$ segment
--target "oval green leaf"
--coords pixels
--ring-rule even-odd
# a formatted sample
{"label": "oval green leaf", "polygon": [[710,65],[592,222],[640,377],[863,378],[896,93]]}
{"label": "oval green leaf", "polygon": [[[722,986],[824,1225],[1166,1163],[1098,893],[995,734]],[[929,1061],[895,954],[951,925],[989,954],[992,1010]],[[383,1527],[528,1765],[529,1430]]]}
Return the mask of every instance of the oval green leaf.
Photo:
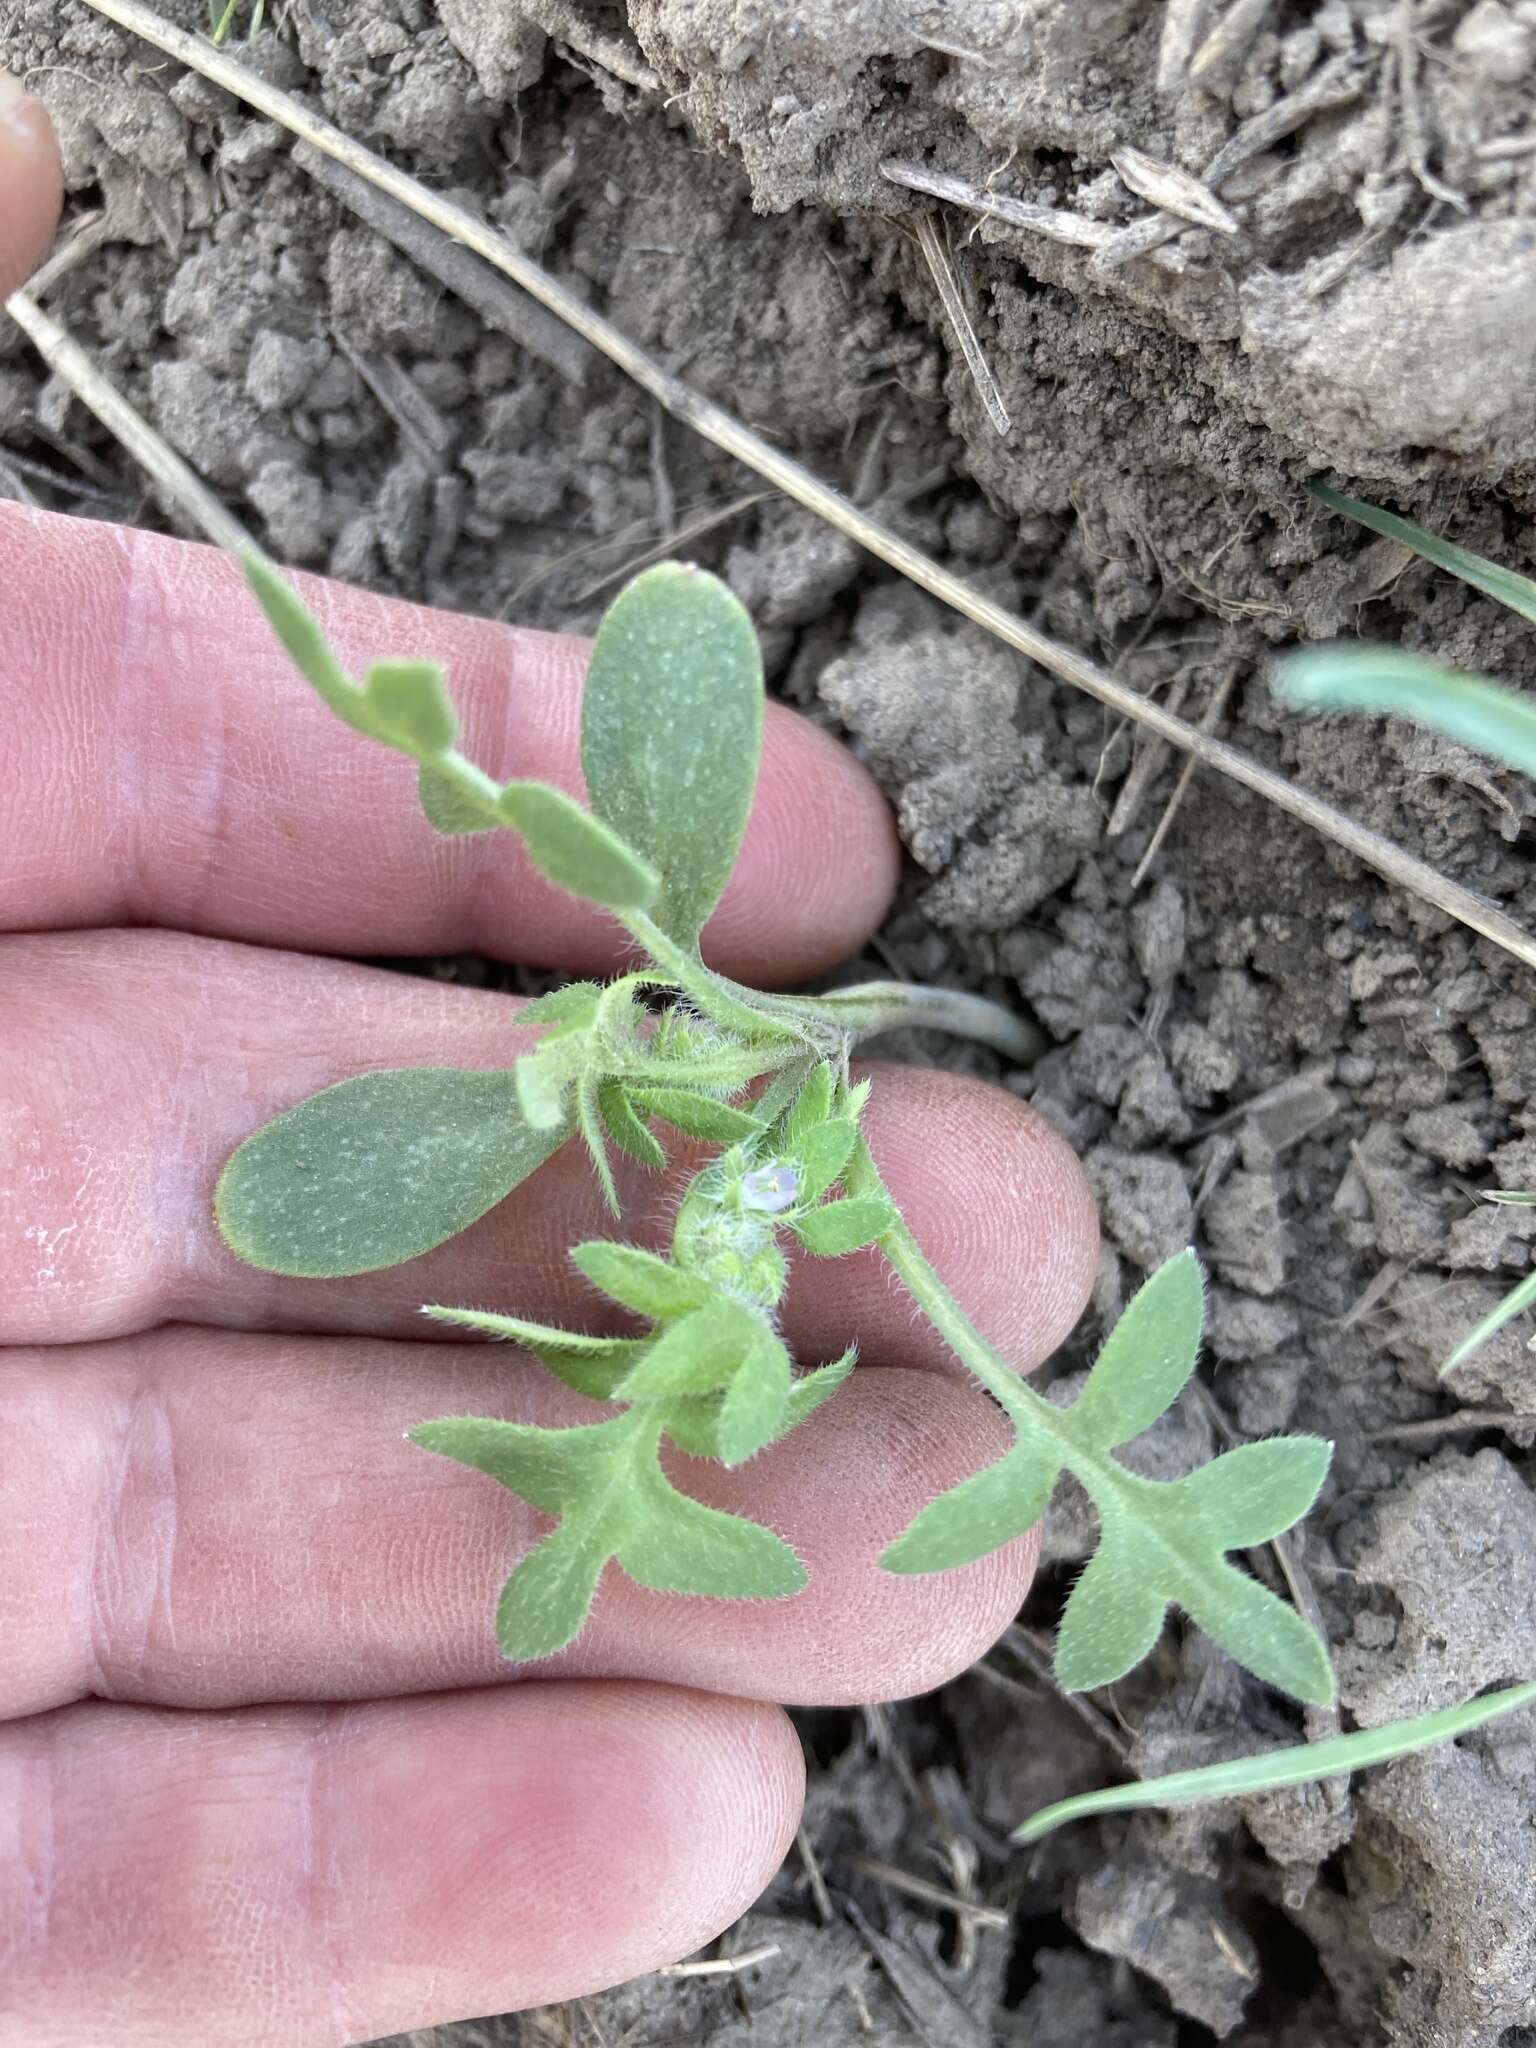
{"label": "oval green leaf", "polygon": [[532,860],[547,879],[576,895],[612,910],[643,910],[652,905],[658,894],[658,874],[620,835],[553,786],[531,781],[509,782],[502,790],[497,804],[506,820],[521,834]]}
{"label": "oval green leaf", "polygon": [[755,632],[744,608],[718,579],[686,565],[666,562],[640,574],[622,591],[601,621],[582,699],[582,765],[592,811],[655,867],[661,885],[649,913],[671,938],[691,948],[724,889],[742,842],[758,773],[764,712],[761,658]]}
{"label": "oval green leaf", "polygon": [[215,1194],[215,1217],[225,1241],[238,1256],[262,1270],[298,1277],[341,1277],[393,1266],[427,1252],[467,1228],[549,1158],[570,1134],[565,1126],[535,1132],[520,1113],[512,1073],[411,1067],[358,1076],[312,1096],[247,1139],[226,1163]]}

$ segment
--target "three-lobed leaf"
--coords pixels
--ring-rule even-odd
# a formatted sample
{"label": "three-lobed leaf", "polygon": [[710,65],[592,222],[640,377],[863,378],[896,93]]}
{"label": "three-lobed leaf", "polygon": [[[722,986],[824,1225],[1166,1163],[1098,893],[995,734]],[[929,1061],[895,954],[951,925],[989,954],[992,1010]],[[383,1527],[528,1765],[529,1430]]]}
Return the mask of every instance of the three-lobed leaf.
{"label": "three-lobed leaf", "polygon": [[1332,1447],[1313,1437],[1280,1438],[1242,1446],[1178,1481],[1149,1481],[1118,1463],[1112,1451],[1147,1429],[1177,1398],[1195,1367],[1203,1314],[1203,1275],[1192,1251],[1167,1260],[1143,1285],[1108,1338],[1077,1400],[1062,1410],[1020,1386],[1007,1403],[1020,1435],[1005,1458],[931,1502],[881,1560],[886,1569],[920,1573],[969,1563],[1024,1532],[1043,1513],[1060,1470],[1068,1468],[1087,1490],[1100,1520],[1100,1544],[1069,1596],[1057,1640],[1056,1671],[1065,1690],[1110,1684],[1146,1656],[1175,1604],[1256,1675],[1307,1701],[1331,1701],[1335,1688],[1325,1644],[1300,1614],[1230,1562],[1227,1553],[1271,1540],[1309,1511],[1325,1478]]}
{"label": "three-lobed leaf", "polygon": [[637,1410],[594,1425],[552,1430],[483,1418],[449,1418],[421,1425],[409,1433],[413,1442],[487,1474],[558,1524],[516,1566],[503,1589],[498,1608],[498,1636],[504,1655],[522,1662],[545,1657],[568,1645],[584,1627],[605,1565],[613,1558],[636,1582],[654,1590],[742,1599],[781,1598],[804,1588],[805,1567],[775,1532],[697,1502],[674,1487],[659,1465],[656,1430]]}
{"label": "three-lobed leaf", "polygon": [[302,1277],[341,1277],[385,1268],[427,1252],[470,1226],[553,1155],[570,1133],[564,1124],[534,1130],[522,1113],[512,1072],[422,1068],[385,1070],[348,1079],[311,1097],[244,1140],[228,1161],[216,1186],[215,1215],[224,1240],[242,1259],[266,1271]]}
{"label": "three-lobed leaf", "polygon": [[582,767],[592,811],[653,867],[661,882],[649,914],[669,937],[691,949],[722,893],[741,846],[757,778],[764,713],[761,656],[751,621],[738,600],[715,577],[680,563],[665,563],[640,574],[620,593],[600,623],[582,699]]}

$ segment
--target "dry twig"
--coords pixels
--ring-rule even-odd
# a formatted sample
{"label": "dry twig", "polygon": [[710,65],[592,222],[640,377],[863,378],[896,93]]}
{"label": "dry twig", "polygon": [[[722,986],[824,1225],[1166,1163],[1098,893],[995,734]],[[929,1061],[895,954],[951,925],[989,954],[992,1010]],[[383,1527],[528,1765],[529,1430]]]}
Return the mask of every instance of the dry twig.
{"label": "dry twig", "polygon": [[918,216],[915,227],[918,242],[988,419],[999,436],[1007,437],[1011,426],[1008,411],[982,350],[969,317],[951,265],[932,218],[925,213]]}
{"label": "dry twig", "polygon": [[[296,99],[241,67],[224,53],[167,23],[138,0],[86,0],[92,8],[282,123],[490,262],[621,367],[671,413],[935,597],[1029,659],[1316,829],[1392,882],[1425,899],[1535,969],[1536,940],[1498,908],[1240,751],[1168,714],[1070,648],[1054,642],[956,577],[711,401],[704,399],[474,215],[367,151]],[[1329,90],[1347,98],[1359,91],[1359,80],[1332,76]]]}

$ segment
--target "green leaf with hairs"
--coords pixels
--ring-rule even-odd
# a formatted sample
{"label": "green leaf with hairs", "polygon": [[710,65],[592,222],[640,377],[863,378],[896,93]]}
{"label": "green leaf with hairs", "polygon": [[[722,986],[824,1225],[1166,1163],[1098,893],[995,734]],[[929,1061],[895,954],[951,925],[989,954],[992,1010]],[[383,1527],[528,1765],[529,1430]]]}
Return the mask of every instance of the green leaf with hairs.
{"label": "green leaf with hairs", "polygon": [[[1150,1426],[1177,1399],[1193,1368],[1200,1335],[1203,1278],[1194,1255],[1185,1251],[1158,1268],[1133,1297],[1074,1402],[1061,1408],[1022,1384],[993,1386],[1018,1429],[1017,1444],[1001,1461],[932,1502],[881,1561],[888,1569],[919,1573],[973,1561],[1020,1534],[1044,1511],[1059,1472],[1067,1469],[1087,1492],[1100,1522],[1100,1544],[1070,1595],[1057,1639],[1057,1680],[1069,1691],[1113,1683],[1147,1655],[1170,1607],[1178,1607],[1254,1674],[1305,1701],[1327,1704],[1336,1693],[1326,1646],[1304,1617],[1229,1561],[1227,1553],[1273,1539],[1310,1509],[1325,1477],[1332,1447],[1313,1437],[1278,1438],[1240,1447],[1180,1480],[1149,1480],[1121,1465],[1113,1450]],[[853,1180],[868,1186],[863,1160],[856,1153]]]}
{"label": "green leaf with hairs", "polygon": [[560,790],[535,781],[508,782],[497,801],[502,815],[522,835],[531,859],[548,880],[578,896],[613,910],[644,910],[653,903],[659,886],[656,871],[614,831]]}
{"label": "green leaf with hairs", "polygon": [[642,1500],[647,1513],[637,1515],[618,1549],[619,1564],[636,1582],[655,1591],[735,1599],[779,1599],[801,1591],[807,1582],[805,1568],[789,1545],[774,1532],[744,1518],[706,1506],[674,1488],[654,1465],[641,1476]]}
{"label": "green leaf with hairs", "polygon": [[494,785],[480,786],[477,781],[431,763],[423,763],[418,772],[418,797],[424,813],[435,830],[445,836],[464,836],[504,827],[508,823],[499,810]]}
{"label": "green leaf with hairs", "polygon": [[427,1304],[422,1312],[433,1320],[453,1324],[482,1335],[514,1342],[533,1354],[550,1373],[578,1393],[595,1400],[611,1401],[618,1385],[647,1344],[645,1339],[604,1337],[561,1329],[491,1312]]}
{"label": "green leaf with hairs", "polygon": [[1203,1275],[1194,1251],[1185,1251],[1166,1261],[1143,1284],[1102,1347],[1085,1386],[1072,1407],[1075,1424],[1101,1448],[1111,1449],[1141,1434],[1167,1410],[1192,1375],[1197,1360],[1203,1321]]}
{"label": "green leaf with hairs", "polygon": [[836,1118],[815,1126],[792,1143],[798,1170],[798,1200],[806,1205],[819,1201],[839,1179],[849,1160],[857,1134],[857,1126],[850,1118]]}
{"label": "green leaf with hairs", "polygon": [[792,1226],[794,1235],[807,1250],[818,1256],[833,1257],[844,1255],[878,1240],[890,1226],[894,1212],[886,1201],[872,1197],[854,1197],[827,1204],[798,1218]]}
{"label": "green leaf with hairs", "polygon": [[758,1323],[750,1342],[724,1393],[718,1424],[718,1454],[727,1467],[743,1464],[782,1433],[793,1380],[792,1364],[785,1346],[765,1324]]}
{"label": "green leaf with hairs", "polygon": [[245,1261],[266,1271],[301,1277],[340,1277],[394,1266],[430,1250],[469,1227],[546,1161],[570,1136],[568,1125],[534,1131],[521,1113],[512,1072],[408,1067],[358,1076],[315,1094],[243,1141],[226,1164],[215,1191],[215,1216],[226,1243]]}
{"label": "green leaf with hairs", "polygon": [[626,1089],[618,1081],[608,1080],[598,1086],[598,1102],[605,1127],[613,1141],[620,1149],[653,1169],[664,1168],[667,1162],[665,1150],[636,1111]]}
{"label": "green leaf with hairs", "polygon": [[645,1086],[632,1090],[632,1099],[643,1108],[687,1135],[712,1143],[727,1145],[758,1136],[764,1128],[758,1119],[711,1096],[683,1088]]}
{"label": "green leaf with hairs", "polygon": [[1532,622],[1536,622],[1536,581],[1445,540],[1403,517],[1344,494],[1316,481],[1306,486],[1312,495],[1325,505],[1377,533],[1398,542]]}
{"label": "green leaf with hairs", "polygon": [[487,1418],[449,1418],[424,1424],[409,1432],[412,1442],[484,1473],[558,1523],[515,1567],[503,1590],[498,1610],[498,1636],[504,1655],[522,1662],[543,1658],[566,1646],[585,1624],[603,1569],[612,1558],[638,1583],[654,1590],[743,1599],[781,1598],[804,1587],[805,1569],[791,1549],[774,1532],[705,1506],[678,1491],[662,1472],[658,1457],[659,1425],[642,1410],[632,1410],[602,1423],[553,1431]]}
{"label": "green leaf with hairs", "polygon": [[857,1346],[850,1346],[839,1358],[805,1372],[794,1380],[786,1399],[779,1437],[787,1435],[834,1394],[849,1379],[857,1360]]}
{"label": "green leaf with hairs", "polygon": [[458,736],[458,719],[445,690],[443,670],[431,661],[383,660],[373,663],[366,672],[363,691],[375,736],[421,761],[430,762],[453,748]]}
{"label": "green leaf with hairs", "polygon": [[618,1397],[629,1402],[681,1395],[702,1395],[715,1392],[730,1379],[753,1342],[756,1320],[750,1313],[723,1296],[715,1296],[702,1307],[664,1325],[639,1356],[617,1390]]}
{"label": "green leaf with hairs", "polygon": [[1061,1469],[1061,1463],[1033,1441],[1021,1440],[999,1460],[933,1500],[881,1557],[881,1568],[894,1573],[917,1574],[952,1569],[975,1562],[1027,1532],[1042,1517]]}
{"label": "green leaf with hairs", "polygon": [[663,563],[638,575],[617,597],[600,624],[582,697],[582,766],[593,812],[654,868],[661,881],[649,913],[672,939],[691,948],[724,889],[741,845],[757,779],[764,714],[762,667],[756,636],[745,609],[716,578],[684,564]]}
{"label": "green leaf with hairs", "polygon": [[600,984],[590,981],[578,981],[563,985],[520,1007],[515,1015],[518,1026],[546,1026],[548,1036],[562,1035],[572,1030],[588,1028],[593,1023],[605,991]]}
{"label": "green leaf with hairs", "polygon": [[683,1316],[709,1304],[716,1296],[707,1282],[645,1249],[609,1240],[595,1240],[574,1247],[569,1256],[591,1283],[626,1308],[645,1317],[660,1321]]}

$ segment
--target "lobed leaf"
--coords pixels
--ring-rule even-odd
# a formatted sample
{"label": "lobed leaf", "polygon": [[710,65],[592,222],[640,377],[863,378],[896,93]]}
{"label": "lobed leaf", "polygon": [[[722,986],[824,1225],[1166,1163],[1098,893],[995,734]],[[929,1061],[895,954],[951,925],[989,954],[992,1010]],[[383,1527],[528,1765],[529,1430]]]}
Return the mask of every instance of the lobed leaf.
{"label": "lobed leaf", "polygon": [[1312,1783],[1392,1760],[1464,1734],[1499,1716],[1536,1702],[1536,1682],[1524,1682],[1453,1707],[1314,1742],[1270,1750],[1127,1785],[1112,1786],[1059,1801],[1039,1810],[1013,1832],[1012,1841],[1028,1845],[1067,1821],[1136,1808],[1161,1808],[1261,1794],[1295,1785]]}
{"label": "lobed leaf", "polygon": [[226,1244],[249,1264],[268,1271],[301,1277],[339,1277],[387,1268],[418,1256],[465,1230],[552,1156],[571,1133],[563,1122],[534,1130],[521,1111],[512,1072],[411,1067],[356,1076],[314,1095],[247,1138],[230,1157],[216,1186],[215,1217]]}
{"label": "lobed leaf", "polygon": [[1536,581],[1452,543],[1405,518],[1349,496],[1319,482],[1310,482],[1306,488],[1321,503],[1379,534],[1394,540],[1528,619],[1536,623]]}
{"label": "lobed leaf", "polygon": [[619,594],[599,625],[582,704],[582,767],[592,811],[652,865],[660,881],[650,913],[667,936],[690,949],[719,899],[739,852],[756,783],[765,710],[761,662],[756,636],[746,611],[719,580],[687,565],[666,562],[639,575]]}
{"label": "lobed leaf", "polygon": [[658,1426],[637,1409],[600,1424],[555,1431],[473,1417],[429,1422],[410,1432],[412,1441],[489,1475],[545,1515],[558,1517],[558,1525],[521,1560],[507,1580],[498,1607],[498,1638],[505,1656],[521,1661],[546,1657],[573,1641],[584,1625],[604,1567],[612,1557],[638,1583],[656,1590],[748,1599],[774,1598],[798,1591],[806,1583],[803,1564],[776,1533],[696,1502],[673,1487],[657,1461]]}

